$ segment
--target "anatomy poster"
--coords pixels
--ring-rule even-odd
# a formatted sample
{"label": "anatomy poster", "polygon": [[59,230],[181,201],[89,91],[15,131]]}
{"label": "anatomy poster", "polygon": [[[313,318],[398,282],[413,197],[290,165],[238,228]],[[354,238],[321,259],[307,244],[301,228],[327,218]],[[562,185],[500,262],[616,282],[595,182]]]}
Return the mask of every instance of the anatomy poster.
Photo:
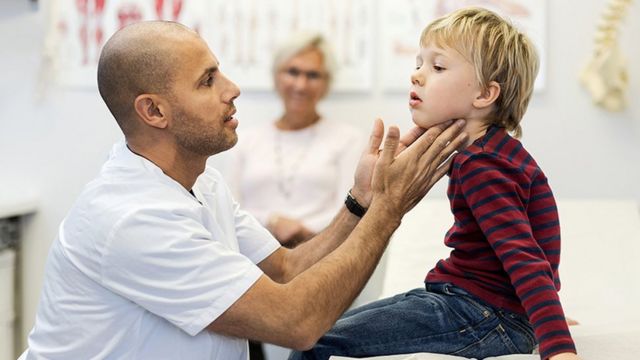
{"label": "anatomy poster", "polygon": [[543,89],[545,84],[546,18],[546,0],[433,0],[429,1],[419,0],[403,0],[385,1],[379,1],[381,27],[380,36],[382,68],[387,70],[381,73],[382,89],[389,91],[407,91],[410,85],[410,76],[416,65],[416,56],[419,51],[419,38],[423,29],[433,20],[459,8],[469,6],[480,6],[493,11],[511,20],[517,27],[531,38],[536,47],[540,60],[540,68],[535,85],[536,90]]}
{"label": "anatomy poster", "polygon": [[47,34],[45,55],[58,83],[70,87],[95,87],[97,60],[104,42],[116,31],[129,23],[142,20],[161,19],[178,21],[199,32],[207,42],[220,61],[222,71],[245,91],[272,89],[271,67],[273,52],[280,43],[294,31],[318,31],[324,34],[333,47],[339,65],[333,88],[337,91],[369,92],[377,84],[384,90],[404,91],[408,88],[410,75],[415,66],[419,35],[426,24],[437,17],[463,6],[476,5],[488,8],[508,17],[532,38],[540,53],[541,67],[535,88],[543,88],[545,79],[545,42],[546,0],[278,0],[50,0],[46,7],[50,28]]}
{"label": "anatomy poster", "polygon": [[95,86],[98,59],[103,45],[114,32],[128,24],[143,20],[163,19],[181,22],[198,31],[202,32],[207,20],[208,2],[199,0],[52,0],[48,5],[49,29],[45,43],[45,53],[48,57],[58,83],[64,86],[76,88]]}
{"label": "anatomy poster", "polygon": [[271,64],[273,51],[293,31],[319,31],[327,37],[334,48],[339,69],[334,84],[336,90],[357,91],[368,90],[372,87],[373,31],[374,11],[371,0],[234,0],[51,0],[48,11],[50,26],[45,53],[49,56],[58,81],[62,86],[79,87],[94,86],[98,58],[105,41],[116,31],[129,23],[144,20],[161,19],[178,21],[198,31],[205,39],[221,62],[221,70],[244,90],[267,90],[272,88]]}
{"label": "anatomy poster", "polygon": [[371,0],[234,0],[210,0],[211,8],[211,20],[216,26],[210,26],[211,33],[204,34],[210,46],[221,62],[221,69],[244,90],[264,90],[272,88],[272,56],[277,46],[292,33],[298,31],[317,31],[325,35],[333,48],[338,65],[338,71],[334,84],[334,90],[353,91],[370,90],[372,82],[374,8],[370,5],[375,2]]}

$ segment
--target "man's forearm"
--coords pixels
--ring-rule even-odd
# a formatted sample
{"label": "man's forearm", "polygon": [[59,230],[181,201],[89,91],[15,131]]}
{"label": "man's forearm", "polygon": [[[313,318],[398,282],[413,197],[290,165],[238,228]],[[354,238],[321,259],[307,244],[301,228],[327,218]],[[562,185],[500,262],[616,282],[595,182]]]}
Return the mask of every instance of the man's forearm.
{"label": "man's forearm", "polygon": [[[370,147],[363,155],[359,169],[356,173],[356,183],[371,184],[372,198],[368,211],[360,220],[343,208],[329,228],[312,241],[294,250],[288,250],[281,248],[258,264],[267,276],[262,276],[230,307],[209,325],[209,330],[232,336],[256,339],[298,349],[310,348],[324,332],[328,330],[363,288],[383,253],[391,236],[400,223],[401,217],[421,199],[436,181],[446,174],[450,164],[446,160],[454,150],[466,141],[466,136],[461,135],[452,140],[460,130],[462,122],[456,127],[451,127],[442,132],[443,128],[435,127],[416,138],[401,143],[411,145],[398,154],[399,130],[393,127],[389,128],[382,153],[378,150],[383,135],[382,123],[377,121],[370,142]],[[374,167],[373,176],[368,179],[365,169]]]}
{"label": "man's forearm", "polygon": [[[351,214],[347,212],[338,216],[335,221],[348,223],[359,222],[346,239],[337,248],[287,283],[276,283],[270,277],[262,276],[238,301],[208,326],[209,330],[231,336],[254,339],[300,350],[311,347],[332,325],[353,301],[364,286],[380,258],[392,234],[400,224],[400,215],[380,204],[374,202],[362,220],[350,219]],[[341,221],[340,216],[348,217]],[[337,227],[342,229],[346,224]]]}
{"label": "man's forearm", "polygon": [[285,283],[290,281],[296,276],[310,267],[341,245],[357,225],[360,220],[360,218],[352,214],[343,206],[329,226],[309,240],[299,245],[293,249],[287,250],[282,260],[284,263],[280,268],[284,271],[278,276],[272,276],[276,282]]}
{"label": "man's forearm", "polygon": [[285,285],[299,303],[294,304],[291,315],[298,323],[301,331],[319,336],[329,329],[353,301],[360,292],[373,272],[388,243],[391,236],[400,223],[400,217],[393,215],[381,204],[374,202],[367,213],[337,250],[330,253],[314,264],[309,272],[303,272]]}

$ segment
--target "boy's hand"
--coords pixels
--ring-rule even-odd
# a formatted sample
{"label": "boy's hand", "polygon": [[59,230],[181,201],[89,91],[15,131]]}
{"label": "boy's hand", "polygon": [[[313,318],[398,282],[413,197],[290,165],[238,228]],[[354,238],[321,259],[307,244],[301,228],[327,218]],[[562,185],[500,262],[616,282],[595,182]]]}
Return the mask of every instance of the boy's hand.
{"label": "boy's hand", "polygon": [[580,325],[580,324],[577,320],[567,317],[565,317],[567,324],[570,326]]}
{"label": "boy's hand", "polygon": [[577,354],[571,353],[562,353],[553,356],[548,359],[551,360],[580,360],[580,359]]}

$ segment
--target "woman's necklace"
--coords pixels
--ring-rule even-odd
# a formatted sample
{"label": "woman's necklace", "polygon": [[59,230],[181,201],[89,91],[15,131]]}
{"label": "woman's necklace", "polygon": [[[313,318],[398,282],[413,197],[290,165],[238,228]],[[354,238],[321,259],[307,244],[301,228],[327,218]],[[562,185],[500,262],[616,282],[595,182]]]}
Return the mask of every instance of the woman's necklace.
{"label": "woman's necklace", "polygon": [[[296,151],[294,155],[291,151],[286,155],[283,146],[282,131],[276,128],[274,145],[274,149],[276,168],[276,177],[278,190],[286,199],[290,199],[292,194],[292,188],[294,184],[300,168],[312,145],[316,136],[317,129],[315,123],[309,128],[307,139],[296,144]],[[285,163],[285,156],[290,156],[295,155],[288,168]]]}

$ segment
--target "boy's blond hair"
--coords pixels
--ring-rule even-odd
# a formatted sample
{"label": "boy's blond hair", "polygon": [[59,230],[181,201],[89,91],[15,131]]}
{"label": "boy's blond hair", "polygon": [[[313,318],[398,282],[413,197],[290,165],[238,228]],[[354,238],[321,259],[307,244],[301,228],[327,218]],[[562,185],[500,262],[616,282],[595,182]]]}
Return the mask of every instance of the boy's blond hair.
{"label": "boy's blond hair", "polygon": [[438,19],[427,26],[421,34],[420,43],[422,47],[432,44],[444,48],[453,48],[459,52],[474,65],[479,83],[483,89],[487,89],[490,82],[495,80],[500,86],[500,94],[495,103],[495,108],[488,122],[505,128],[519,138],[521,134],[520,122],[526,110],[532,94],[539,63],[537,53],[530,39],[509,22],[493,12],[480,8],[463,8]]}

